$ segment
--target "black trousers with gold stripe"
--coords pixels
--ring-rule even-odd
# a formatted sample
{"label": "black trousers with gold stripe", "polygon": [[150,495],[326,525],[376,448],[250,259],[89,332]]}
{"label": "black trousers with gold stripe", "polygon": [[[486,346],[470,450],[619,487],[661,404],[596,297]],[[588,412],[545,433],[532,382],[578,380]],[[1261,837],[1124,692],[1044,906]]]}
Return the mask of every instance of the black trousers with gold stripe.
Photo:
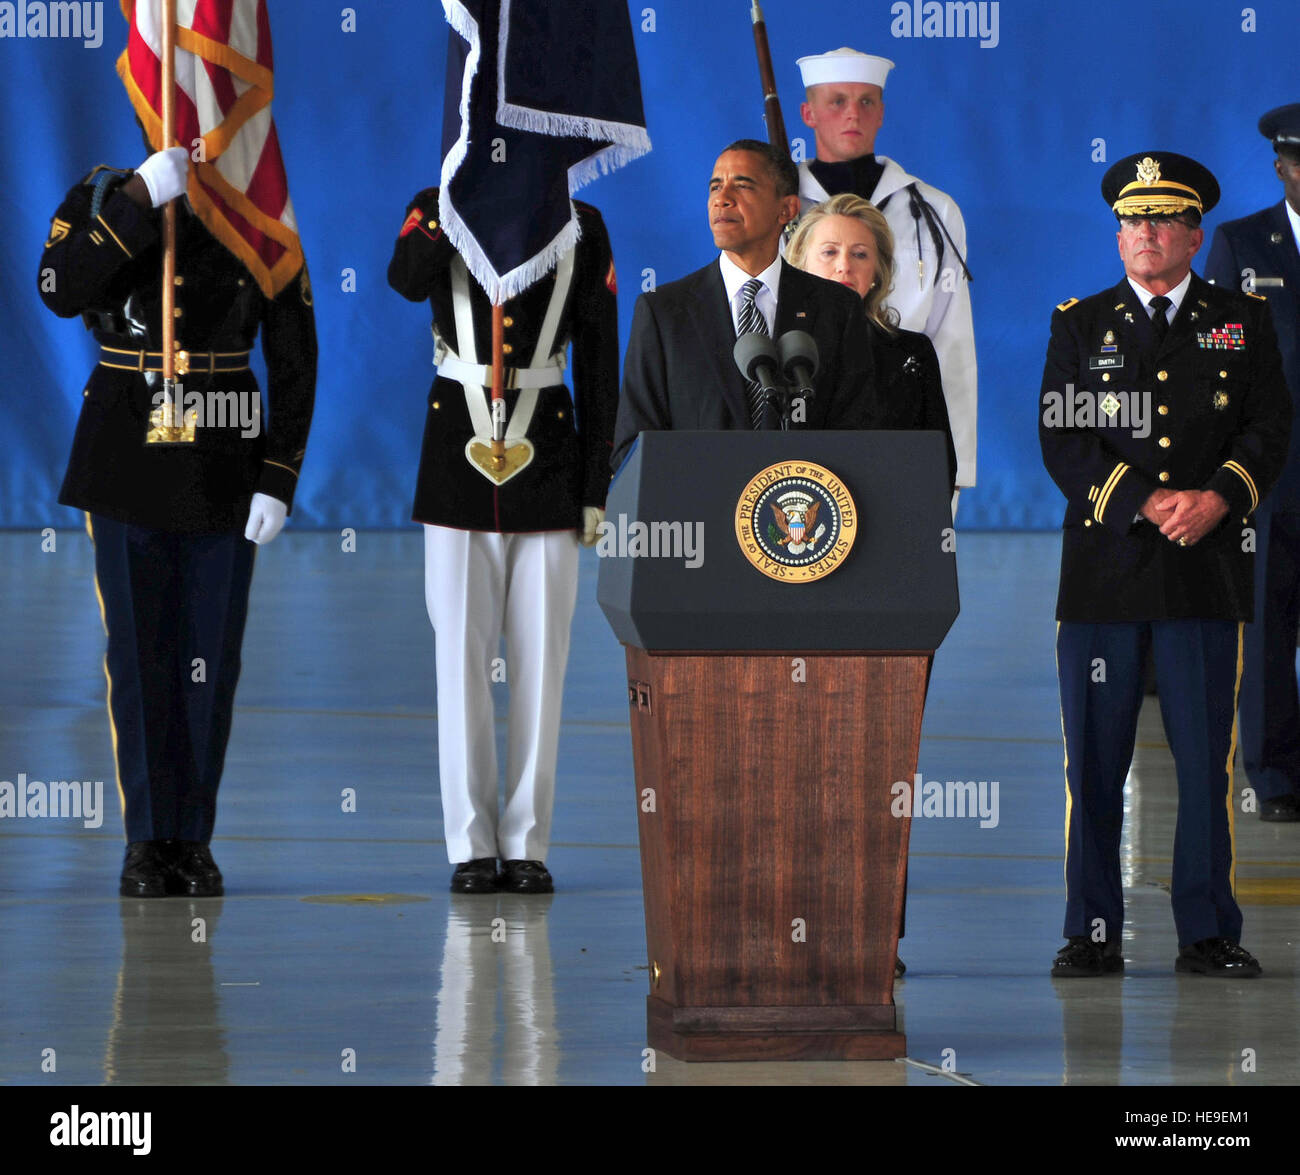
{"label": "black trousers with gold stripe", "polygon": [[96,583],[108,641],[105,665],[109,683],[109,707],[127,842],[169,839],[208,842],[213,834],[216,801],[230,729],[256,547],[239,533],[188,535],[130,525],[96,515],[87,521],[95,549]]}
{"label": "black trousers with gold stripe", "polygon": [[1065,936],[1093,935],[1100,918],[1107,941],[1119,939],[1124,922],[1120,862],[1124,785],[1133,757],[1139,711],[1143,698],[1143,667],[1148,647],[1153,655],[1166,734],[1175,763],[1178,792],[1171,898],[1180,947],[1214,936],[1239,941],[1243,917],[1235,899],[1231,757],[1234,751],[1236,695],[1240,679],[1242,626],[1230,620],[1161,620],[1129,623],[1060,623],[1057,651],[1066,755],[1067,820]]}

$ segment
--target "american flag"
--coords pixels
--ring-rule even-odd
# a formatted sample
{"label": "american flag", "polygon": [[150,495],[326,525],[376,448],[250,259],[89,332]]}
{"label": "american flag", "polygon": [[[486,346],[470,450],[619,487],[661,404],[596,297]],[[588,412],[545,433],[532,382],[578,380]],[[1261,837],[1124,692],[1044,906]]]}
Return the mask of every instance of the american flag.
{"label": "american flag", "polygon": [[[192,162],[188,198],[206,227],[245,264],[268,298],[277,295],[302,269],[303,257],[278,138],[270,107],[273,91],[272,46],[266,0],[177,0],[176,105],[176,144],[190,148]],[[171,145],[161,143],[161,0],[120,0],[129,28],[127,47],[117,62],[117,70],[154,149]]]}

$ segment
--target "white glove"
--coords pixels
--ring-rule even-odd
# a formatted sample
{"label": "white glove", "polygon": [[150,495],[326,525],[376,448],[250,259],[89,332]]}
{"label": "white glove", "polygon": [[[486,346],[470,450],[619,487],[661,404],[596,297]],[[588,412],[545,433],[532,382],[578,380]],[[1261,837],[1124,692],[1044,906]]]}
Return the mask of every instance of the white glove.
{"label": "white glove", "polygon": [[583,515],[582,528],[580,540],[583,546],[592,546],[596,543],[598,529],[605,519],[605,512],[604,508],[588,507],[583,507]]}
{"label": "white glove", "polygon": [[260,493],[255,493],[252,498],[249,517],[244,537],[260,546],[268,544],[278,535],[284,524],[288,510],[287,504],[276,498]]}
{"label": "white glove", "polygon": [[187,148],[177,146],[151,155],[136,171],[148,190],[153,207],[157,208],[187,191],[189,155]]}

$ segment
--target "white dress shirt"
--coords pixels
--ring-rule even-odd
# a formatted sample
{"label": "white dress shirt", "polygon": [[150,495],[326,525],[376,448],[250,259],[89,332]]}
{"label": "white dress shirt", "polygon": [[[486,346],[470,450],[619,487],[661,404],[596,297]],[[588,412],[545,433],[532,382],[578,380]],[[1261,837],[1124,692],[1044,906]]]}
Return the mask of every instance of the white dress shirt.
{"label": "white dress shirt", "polygon": [[743,300],[743,286],[755,276],[762,284],[755,298],[755,304],[767,324],[769,336],[775,338],[775,322],[777,299],[776,293],[779,283],[782,261],[779,254],[763,272],[757,275],[748,274],[733,262],[724,251],[718,260],[731,312],[733,327],[739,334],[739,315]]}
{"label": "white dress shirt", "polygon": [[[1170,299],[1171,306],[1166,309],[1166,320],[1168,324],[1172,324],[1177,315],[1183,300],[1190,286],[1191,278],[1190,269],[1182,281],[1165,295]],[[1154,311],[1150,305],[1150,300],[1157,295],[1140,285],[1131,275],[1128,280],[1135,293],[1141,301],[1146,311],[1149,320],[1153,319]]]}

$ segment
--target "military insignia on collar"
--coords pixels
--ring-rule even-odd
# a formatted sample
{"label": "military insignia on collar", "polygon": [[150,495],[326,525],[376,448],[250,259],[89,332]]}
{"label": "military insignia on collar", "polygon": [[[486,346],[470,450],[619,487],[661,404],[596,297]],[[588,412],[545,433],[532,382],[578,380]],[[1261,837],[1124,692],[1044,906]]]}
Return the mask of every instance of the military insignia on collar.
{"label": "military insignia on collar", "polygon": [[805,462],[783,462],[759,472],[743,490],[735,511],[735,534],[743,555],[757,570],[768,577],[792,583],[810,582],[829,574],[839,567],[853,546],[858,528],[858,513],[853,498],[837,476],[825,468]]}
{"label": "military insignia on collar", "polygon": [[45,245],[45,249],[50,247],[67,236],[71,227],[69,223],[54,217],[51,226],[49,236]]}
{"label": "military insignia on collar", "polygon": [[1126,312],[1124,316],[1126,322],[1130,324],[1134,324],[1134,316],[1132,312]]}
{"label": "military insignia on collar", "polygon": [[1197,332],[1197,344],[1200,349],[1219,350],[1236,350],[1245,349],[1243,324],[1226,323],[1221,327],[1214,328],[1206,332]]}
{"label": "military insignia on collar", "polygon": [[1158,161],[1148,155],[1138,162],[1136,170],[1138,182],[1148,187],[1156,185],[1160,179],[1160,169]]}
{"label": "military insignia on collar", "polygon": [[1108,393],[1103,399],[1100,404],[1101,411],[1109,418],[1113,418],[1120,407],[1120,403],[1113,393]]}
{"label": "military insignia on collar", "polygon": [[1227,393],[1221,390],[1217,390],[1214,395],[1212,402],[1214,409],[1220,411],[1225,410],[1229,403],[1229,397]]}
{"label": "military insignia on collar", "polygon": [[1284,238],[1282,233],[1274,231],[1271,235],[1270,239],[1272,244],[1281,244]]}

